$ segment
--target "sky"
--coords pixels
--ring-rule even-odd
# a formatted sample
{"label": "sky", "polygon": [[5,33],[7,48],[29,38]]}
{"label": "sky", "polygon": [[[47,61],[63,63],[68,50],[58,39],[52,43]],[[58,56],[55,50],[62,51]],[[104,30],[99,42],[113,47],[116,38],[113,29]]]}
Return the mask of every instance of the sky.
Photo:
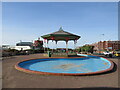
{"label": "sky", "polygon": [[[2,5],[2,44],[13,45],[21,41],[30,42],[36,40],[39,36],[42,40],[41,36],[47,34],[57,31],[58,31],[61,26],[62,26],[63,30],[80,36],[82,37],[77,41],[77,43],[76,47],[81,46],[85,44],[90,44],[103,40],[118,40],[118,3],[116,2],[3,2]],[[65,42],[63,41],[59,41],[57,47],[61,48],[65,48],[66,46]],[[56,48],[55,42],[50,41],[48,45],[48,47],[52,48]],[[69,41],[68,46],[68,48],[74,48],[74,43],[73,41]]]}

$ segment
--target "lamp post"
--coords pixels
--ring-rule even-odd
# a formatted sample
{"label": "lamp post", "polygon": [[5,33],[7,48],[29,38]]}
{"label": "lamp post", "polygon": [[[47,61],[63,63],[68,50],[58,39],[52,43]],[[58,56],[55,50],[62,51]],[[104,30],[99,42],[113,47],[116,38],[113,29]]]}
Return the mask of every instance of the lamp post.
{"label": "lamp post", "polygon": [[[102,36],[103,38],[105,34],[101,34]],[[102,39],[101,40],[102,42]],[[104,42],[104,39],[103,40]]]}
{"label": "lamp post", "polygon": [[98,47],[99,53],[102,53],[99,51],[105,49],[102,47],[104,46],[103,43],[104,39],[102,39],[102,38],[105,34],[100,34],[102,37],[101,38],[99,44],[98,42]]}

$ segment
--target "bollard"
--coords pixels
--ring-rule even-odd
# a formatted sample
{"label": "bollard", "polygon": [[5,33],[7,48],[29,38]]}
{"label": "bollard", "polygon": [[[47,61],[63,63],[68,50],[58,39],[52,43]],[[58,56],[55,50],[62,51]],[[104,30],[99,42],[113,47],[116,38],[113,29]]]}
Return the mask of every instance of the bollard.
{"label": "bollard", "polygon": [[51,57],[51,53],[52,52],[48,51],[48,57]]}

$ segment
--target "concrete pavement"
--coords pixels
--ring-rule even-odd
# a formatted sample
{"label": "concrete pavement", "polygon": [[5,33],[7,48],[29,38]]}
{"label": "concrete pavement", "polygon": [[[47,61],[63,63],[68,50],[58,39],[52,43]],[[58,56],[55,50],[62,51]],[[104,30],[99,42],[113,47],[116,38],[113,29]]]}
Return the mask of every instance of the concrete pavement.
{"label": "concrete pavement", "polygon": [[46,75],[42,75],[30,74],[19,71],[14,68],[14,65],[19,61],[27,59],[40,58],[45,57],[47,57],[42,55],[44,54],[30,54],[32,55],[15,56],[7,58],[6,58],[2,61],[3,63],[3,86],[1,87],[6,88],[80,88],[97,87],[111,87],[118,88],[118,73],[119,69],[116,69],[120,60],[115,58],[108,58],[111,60],[115,63],[115,68],[112,72],[98,75],[82,76],[58,76]]}

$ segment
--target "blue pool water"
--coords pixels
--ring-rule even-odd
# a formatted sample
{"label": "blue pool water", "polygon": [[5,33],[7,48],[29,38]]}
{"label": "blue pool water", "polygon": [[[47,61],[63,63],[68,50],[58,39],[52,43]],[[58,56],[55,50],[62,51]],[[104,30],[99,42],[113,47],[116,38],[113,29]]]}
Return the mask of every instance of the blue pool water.
{"label": "blue pool water", "polygon": [[18,64],[20,67],[31,70],[36,71],[44,72],[55,73],[87,73],[100,71],[110,68],[111,64],[109,61],[103,58],[97,57],[86,57],[84,58],[78,58],[62,59],[57,59],[55,58],[51,59],[53,58],[45,59],[36,59],[22,62]]}

